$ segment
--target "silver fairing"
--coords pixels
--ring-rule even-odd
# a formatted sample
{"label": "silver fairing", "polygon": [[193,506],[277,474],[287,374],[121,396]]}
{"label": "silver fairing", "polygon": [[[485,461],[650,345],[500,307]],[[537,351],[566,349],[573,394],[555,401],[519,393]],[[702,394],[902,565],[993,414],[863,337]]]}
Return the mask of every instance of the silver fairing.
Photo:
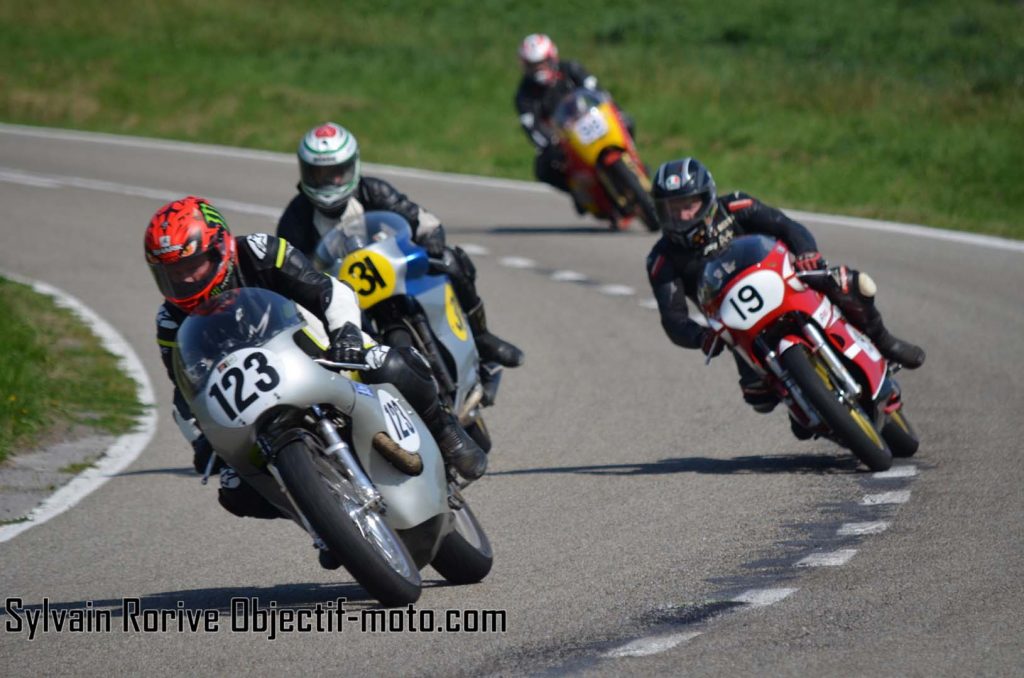
{"label": "silver fairing", "polygon": [[[443,462],[435,442],[420,418],[392,385],[365,385],[319,366],[296,344],[293,327],[256,346],[248,346],[227,354],[213,365],[201,387],[195,389],[189,403],[200,427],[217,453],[245,479],[273,503],[291,514],[291,507],[274,480],[265,470],[266,461],[257,444],[262,414],[279,407],[293,407],[303,411],[314,405],[331,405],[350,417],[352,446],[363,468],[383,497],[386,506],[385,521],[394,529],[409,529],[448,511],[447,482]],[[409,476],[397,470],[372,448],[371,438],[380,431],[387,432],[406,449],[421,456],[424,467],[422,474]],[[244,409],[238,409],[239,399],[225,398],[223,392],[227,373],[236,367],[244,370],[241,402],[250,401]],[[384,406],[400,407],[412,429],[404,428],[405,436],[399,435],[385,413]],[[262,391],[253,384],[269,385],[270,369],[280,377],[272,387]],[[227,403],[232,416],[224,409],[221,399]]]}

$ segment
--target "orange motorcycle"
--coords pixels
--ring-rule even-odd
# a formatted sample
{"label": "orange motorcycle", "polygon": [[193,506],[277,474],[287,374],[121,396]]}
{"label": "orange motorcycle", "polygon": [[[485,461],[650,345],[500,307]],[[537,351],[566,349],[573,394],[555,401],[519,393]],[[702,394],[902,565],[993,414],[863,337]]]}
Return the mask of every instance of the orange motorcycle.
{"label": "orange motorcycle", "polygon": [[565,154],[568,185],[577,202],[596,218],[609,220],[612,230],[625,230],[637,215],[651,232],[660,228],[653,200],[650,196],[651,183],[622,115],[609,93],[580,88],[563,97],[552,116],[552,124],[559,133],[559,142]]}

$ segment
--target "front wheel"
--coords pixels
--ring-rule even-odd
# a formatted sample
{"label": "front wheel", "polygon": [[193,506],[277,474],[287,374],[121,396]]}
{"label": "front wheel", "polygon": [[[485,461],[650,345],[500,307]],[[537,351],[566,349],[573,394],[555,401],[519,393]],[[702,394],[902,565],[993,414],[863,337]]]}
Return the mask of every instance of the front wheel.
{"label": "front wheel", "polygon": [[354,488],[334,461],[311,447],[303,437],[284,446],[278,453],[275,464],[288,491],[316,533],[325,543],[330,551],[365,589],[385,606],[399,606],[414,603],[420,596],[422,581],[417,567],[402,541],[375,510],[363,507]]}
{"label": "front wheel", "polygon": [[621,157],[611,165],[607,167],[608,176],[619,192],[626,200],[626,204],[639,211],[641,219],[649,231],[657,231],[661,228],[654,203],[648,191],[644,188],[643,183],[631,165],[626,163]]}
{"label": "front wheel", "polygon": [[893,455],[868,418],[857,404],[844,402],[836,393],[832,375],[820,358],[810,355],[803,345],[793,345],[782,354],[781,361],[812,406],[840,441],[873,471],[883,471],[891,468]]}
{"label": "front wheel", "polygon": [[493,552],[487,536],[469,507],[468,503],[464,503],[461,508],[453,510],[454,528],[444,539],[431,565],[447,580],[454,584],[467,584],[480,582],[490,572],[493,562]]}

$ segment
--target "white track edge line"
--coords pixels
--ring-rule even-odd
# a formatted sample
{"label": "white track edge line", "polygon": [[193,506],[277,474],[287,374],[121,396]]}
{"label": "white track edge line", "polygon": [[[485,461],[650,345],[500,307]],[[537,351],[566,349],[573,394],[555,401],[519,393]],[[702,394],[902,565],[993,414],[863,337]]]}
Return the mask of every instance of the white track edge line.
{"label": "white track edge line", "polygon": [[152,439],[157,425],[157,415],[152,384],[138,356],[127,341],[106,321],[77,298],[49,284],[29,279],[0,269],[0,275],[12,281],[30,286],[39,293],[54,297],[58,305],[72,310],[92,331],[100,340],[104,347],[120,359],[121,367],[128,376],[136,382],[136,393],[143,407],[143,413],[137,418],[134,430],[117,438],[107,449],[93,467],[88,468],[60,488],[27,514],[27,520],[0,527],[0,543],[5,542],[30,529],[41,525],[72,507],[105,483],[135,460]]}
{"label": "white track edge line", "polygon": [[[93,143],[101,143],[147,149],[154,149],[285,163],[295,163],[293,154],[200,143],[127,136],[105,133],[0,123],[0,133],[27,137],[54,138]],[[1024,253],[1024,242],[1010,239],[953,230],[938,229],[922,225],[807,212],[782,208],[795,218],[827,225],[835,225],[889,232],[931,239],[955,242],[993,249]],[[368,163],[364,166],[371,171],[381,171],[403,176],[476,186],[549,194],[557,192],[554,188],[534,182],[435,171]]]}

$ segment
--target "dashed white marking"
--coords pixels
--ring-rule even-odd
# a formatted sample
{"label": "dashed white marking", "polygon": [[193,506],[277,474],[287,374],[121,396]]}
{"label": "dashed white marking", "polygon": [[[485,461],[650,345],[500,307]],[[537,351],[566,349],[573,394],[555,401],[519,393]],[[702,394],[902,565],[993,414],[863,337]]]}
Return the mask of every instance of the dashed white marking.
{"label": "dashed white marking", "polygon": [[486,256],[490,254],[489,248],[480,245],[468,243],[458,245],[462,250],[468,254],[474,256]]}
{"label": "dashed white marking", "polygon": [[567,270],[559,270],[551,274],[551,280],[558,282],[580,282],[588,279],[586,275],[578,272]]}
{"label": "dashed white marking", "polygon": [[865,495],[859,504],[863,505],[899,504],[908,502],[912,493],[908,490],[900,490],[881,493]]}
{"label": "dashed white marking", "polygon": [[765,589],[751,589],[733,598],[732,602],[744,603],[754,607],[762,607],[774,604],[786,598],[799,590],[795,588],[767,588]]}
{"label": "dashed white marking", "polygon": [[504,257],[499,260],[499,263],[503,266],[518,269],[528,269],[536,267],[536,263],[534,260],[526,258],[512,256],[514,257]]}
{"label": "dashed white marking", "polygon": [[108,323],[78,299],[57,288],[42,282],[27,279],[0,270],[3,277],[31,286],[35,291],[54,297],[57,305],[70,309],[90,328],[108,351],[121,358],[121,366],[130,378],[135,381],[137,396],[144,409],[137,420],[135,430],[117,438],[93,467],[85,470],[45,500],[28,514],[25,521],[0,527],[0,542],[8,541],[24,531],[42,524],[69,509],[133,462],[149,443],[156,431],[157,417],[152,386],[138,356],[124,338]]}
{"label": "dashed white marking", "polygon": [[857,549],[842,549],[832,552],[818,553],[812,554],[794,563],[796,567],[832,567],[844,565],[856,554]]}
{"label": "dashed white marking", "polygon": [[653,310],[658,310],[658,304],[655,298],[651,297],[651,298],[644,299],[638,302],[641,307]]}
{"label": "dashed white marking", "polygon": [[893,467],[886,471],[873,473],[873,477],[877,479],[887,479],[913,477],[918,474],[918,467],[911,465],[903,465]]}
{"label": "dashed white marking", "polygon": [[872,521],[866,522],[848,523],[841,525],[837,531],[837,535],[842,536],[850,536],[876,534],[883,532],[889,527],[888,521]]}
{"label": "dashed white marking", "polygon": [[[52,128],[0,123],[0,133],[17,136],[67,140],[148,149],[155,149],[196,154],[266,161],[294,165],[294,154],[236,148],[223,146]],[[797,220],[813,222],[832,228],[859,228],[961,243],[1003,251],[1024,252],[1024,242],[997,237],[964,232],[937,229],[926,226],[805,212],[785,209],[786,213]],[[396,175],[472,186],[557,195],[557,190],[541,183],[430,171],[371,163],[363,166],[370,172],[378,171]]]}
{"label": "dashed white marking", "polygon": [[611,284],[604,285],[597,288],[600,293],[610,296],[630,296],[635,294],[635,290],[631,287],[623,285]]}
{"label": "dashed white marking", "polygon": [[639,657],[654,655],[668,650],[684,642],[701,635],[700,631],[689,631],[674,634],[638,639],[620,647],[603,653],[601,657],[608,658]]}

